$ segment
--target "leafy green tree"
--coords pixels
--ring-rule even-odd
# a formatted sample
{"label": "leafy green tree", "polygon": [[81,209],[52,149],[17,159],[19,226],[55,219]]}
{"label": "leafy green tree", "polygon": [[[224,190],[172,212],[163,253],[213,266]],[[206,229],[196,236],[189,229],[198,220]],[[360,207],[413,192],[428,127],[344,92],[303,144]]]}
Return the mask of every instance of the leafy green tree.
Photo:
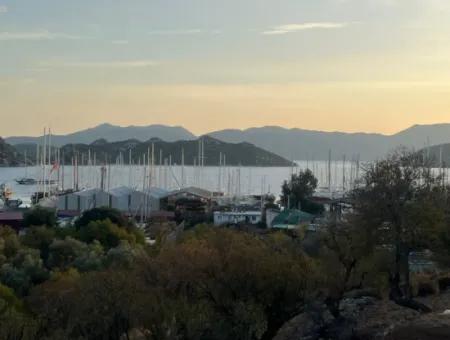
{"label": "leafy green tree", "polygon": [[102,270],[104,267],[105,259],[105,255],[104,250],[102,246],[98,241],[94,241],[93,243],[89,244],[83,253],[82,253],[74,260],[73,265],[77,270],[81,272],[96,271]]}
{"label": "leafy green tree", "polygon": [[79,229],[90,224],[92,222],[109,220],[114,224],[120,227],[129,227],[132,223],[125,218],[121,212],[115,209],[105,207],[101,207],[85,211],[79,219],[75,222],[75,226]]}
{"label": "leafy green tree", "polygon": [[69,237],[63,240],[59,240],[55,239],[51,244],[49,248],[48,267],[53,268],[57,268],[62,271],[65,271],[74,266],[75,261],[79,258],[85,255],[88,250],[88,245],[78,240],[74,239]]}
{"label": "leafy green tree", "polygon": [[282,192],[280,200],[282,206],[288,209],[294,209],[292,208],[300,209],[306,212],[314,214],[318,214],[323,212],[323,206],[316,204],[310,200],[312,196],[317,188],[318,182],[311,170],[308,169],[292,175],[290,181],[285,181],[282,186]]}
{"label": "leafy green tree", "polygon": [[12,288],[20,296],[26,295],[33,285],[39,284],[48,279],[49,275],[48,271],[44,268],[43,263],[39,255],[39,251],[34,249],[23,248],[12,258],[9,259],[8,263],[3,264],[0,270],[0,281],[4,284]]}
{"label": "leafy green tree", "polygon": [[28,211],[24,214],[24,219],[23,223],[25,227],[40,226],[55,227],[57,223],[56,214],[56,209],[50,209],[37,206],[32,209]]}
{"label": "leafy green tree", "polygon": [[84,242],[89,243],[97,241],[107,250],[118,246],[123,239],[131,244],[143,243],[143,237],[138,232],[137,228],[133,227],[124,228],[112,223],[108,218],[107,220],[92,221],[88,225],[84,226],[79,230],[78,235],[79,239]]}
{"label": "leafy green tree", "polygon": [[123,239],[118,246],[110,249],[107,253],[105,261],[107,266],[110,268],[132,268],[135,263],[137,259],[143,256],[143,250],[141,247],[137,247],[132,245],[128,242]]}
{"label": "leafy green tree", "polygon": [[46,262],[48,258],[50,245],[55,238],[56,233],[54,228],[50,228],[43,226],[31,226],[27,231],[20,239],[22,244],[26,246],[31,248],[38,249],[44,262]]}
{"label": "leafy green tree", "polygon": [[0,226],[0,254],[2,258],[0,258],[0,264],[8,258],[15,256],[17,254],[21,247],[20,241],[18,237],[16,232],[12,229],[8,227],[4,227]]}

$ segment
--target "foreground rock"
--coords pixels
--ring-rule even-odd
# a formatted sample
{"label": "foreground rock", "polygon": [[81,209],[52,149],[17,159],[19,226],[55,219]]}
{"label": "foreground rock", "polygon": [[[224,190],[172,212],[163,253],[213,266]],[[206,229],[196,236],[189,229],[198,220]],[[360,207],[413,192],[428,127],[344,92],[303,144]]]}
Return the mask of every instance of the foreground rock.
{"label": "foreground rock", "polygon": [[444,340],[450,339],[450,315],[444,315],[432,314],[420,318],[412,322],[396,328],[386,337],[386,340]]}
{"label": "foreground rock", "polygon": [[281,328],[274,340],[322,340],[326,339],[341,340],[407,340],[450,339],[450,315],[434,314],[424,315],[414,310],[402,307],[390,301],[376,299],[372,297],[361,297],[353,299],[344,299],[341,304],[341,318],[336,319],[323,307],[308,311],[292,319]]}

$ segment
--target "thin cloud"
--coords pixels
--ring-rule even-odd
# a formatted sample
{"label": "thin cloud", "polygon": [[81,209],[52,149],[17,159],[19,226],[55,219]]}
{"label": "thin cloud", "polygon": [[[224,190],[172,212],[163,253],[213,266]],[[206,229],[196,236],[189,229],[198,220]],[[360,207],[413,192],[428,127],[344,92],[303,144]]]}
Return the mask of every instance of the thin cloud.
{"label": "thin cloud", "polygon": [[149,35],[160,36],[168,36],[187,35],[210,34],[219,34],[222,32],[219,30],[213,30],[193,29],[180,29],[178,30],[155,30],[148,32]]}
{"label": "thin cloud", "polygon": [[82,37],[67,34],[63,33],[58,33],[50,32],[47,30],[36,30],[38,31],[16,32],[0,32],[0,41],[28,41],[51,40],[61,39],[65,40],[71,40],[82,39]]}
{"label": "thin cloud", "polygon": [[9,12],[8,11],[8,7],[4,5],[0,5],[0,14],[5,13]]}
{"label": "thin cloud", "polygon": [[267,35],[279,35],[293,33],[307,30],[328,29],[338,29],[343,28],[349,26],[349,23],[343,22],[312,22],[310,23],[294,24],[282,25],[273,27],[268,30],[262,32],[262,34]]}
{"label": "thin cloud", "polygon": [[151,60],[126,60],[124,61],[103,61],[93,62],[89,61],[85,62],[70,62],[42,63],[41,66],[56,66],[63,67],[86,68],[144,68],[157,66],[158,62]]}

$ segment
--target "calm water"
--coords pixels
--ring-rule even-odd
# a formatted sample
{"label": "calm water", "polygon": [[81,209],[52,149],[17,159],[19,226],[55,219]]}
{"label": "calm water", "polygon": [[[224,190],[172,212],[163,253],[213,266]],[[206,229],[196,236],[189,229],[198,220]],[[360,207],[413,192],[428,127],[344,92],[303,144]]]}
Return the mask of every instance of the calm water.
{"label": "calm water", "polygon": [[[151,185],[169,190],[177,189],[181,187],[195,186],[214,191],[222,191],[230,195],[272,193],[279,196],[283,181],[287,180],[291,174],[307,168],[311,169],[319,181],[319,187],[328,187],[328,162],[314,162],[298,161],[296,167],[210,167],[198,168],[185,166],[183,171],[182,166],[155,166],[151,178]],[[145,178],[149,179],[148,169],[141,166],[114,165],[107,168],[109,172],[105,179],[105,186],[111,188],[122,186],[127,186],[139,189],[143,188]],[[29,186],[17,185],[14,180],[21,177],[42,178],[42,169],[38,167],[27,168],[0,168],[0,184],[5,183],[13,192],[13,198],[20,198],[27,204],[30,200],[31,194],[40,188],[36,186]],[[333,190],[340,190],[344,187],[349,188],[358,175],[356,163],[331,162],[331,182]],[[80,188],[87,188],[100,187],[101,175],[101,166],[80,166],[78,179]],[[67,166],[59,170],[60,185],[64,184],[65,189],[74,187],[73,171],[72,167]],[[56,180],[59,176],[54,172],[50,178]],[[47,169],[47,174],[51,170]]]}

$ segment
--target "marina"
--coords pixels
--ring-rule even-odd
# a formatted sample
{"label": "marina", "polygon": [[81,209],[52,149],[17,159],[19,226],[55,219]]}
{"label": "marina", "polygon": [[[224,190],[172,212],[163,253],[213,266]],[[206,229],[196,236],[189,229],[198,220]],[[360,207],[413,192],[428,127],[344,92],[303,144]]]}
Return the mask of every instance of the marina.
{"label": "marina", "polygon": [[[221,192],[228,196],[271,194],[279,196],[283,182],[289,179],[291,175],[305,169],[310,168],[318,179],[320,191],[324,192],[328,191],[329,181],[327,174],[329,163],[325,161],[312,162],[308,161],[298,161],[296,167],[232,167],[224,166],[220,167],[166,166],[154,166],[150,185],[169,191],[192,186],[216,192]],[[75,189],[78,182],[78,189],[93,189],[102,187],[102,166],[93,166],[61,166],[58,181],[55,174],[45,183],[51,187],[58,187],[62,190]],[[104,187],[106,191],[125,186],[134,189],[143,190],[148,178],[148,167],[140,165],[112,165],[107,167],[107,172],[104,178]],[[42,188],[42,182],[38,181],[26,185],[16,181],[26,170],[22,168],[0,168],[0,183],[5,184],[12,194],[13,199],[21,199],[26,206],[31,205],[31,196]],[[331,162],[331,192],[342,192],[344,187],[349,188],[353,186],[357,178],[356,165],[348,162],[344,166],[343,162]],[[42,167],[28,167],[28,172],[32,179],[39,178]]]}

